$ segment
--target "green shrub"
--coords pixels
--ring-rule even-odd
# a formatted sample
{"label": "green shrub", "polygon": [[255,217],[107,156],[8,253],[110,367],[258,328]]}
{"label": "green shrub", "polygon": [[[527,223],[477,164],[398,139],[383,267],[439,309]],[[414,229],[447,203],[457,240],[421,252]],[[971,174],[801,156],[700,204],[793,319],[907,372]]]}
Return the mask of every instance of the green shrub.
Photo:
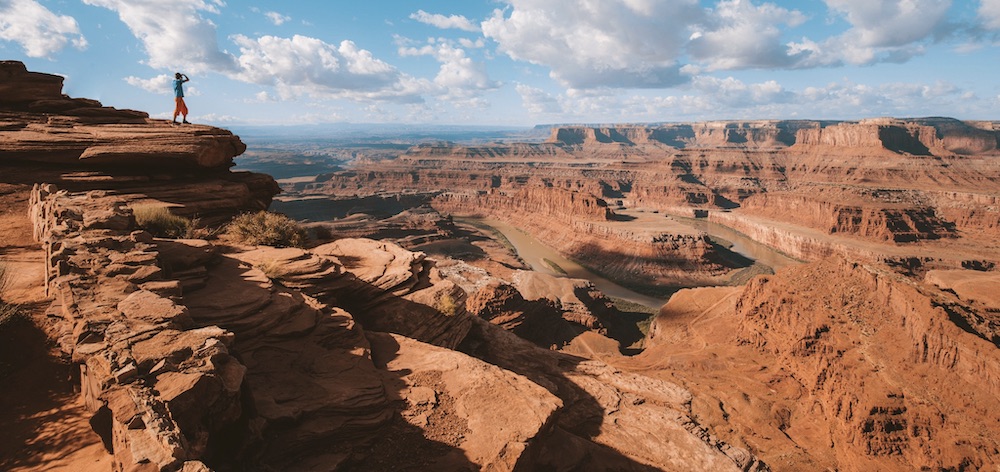
{"label": "green shrub", "polygon": [[167,207],[155,205],[139,205],[131,208],[135,217],[137,225],[157,237],[168,238],[177,238],[186,237],[191,233],[193,226],[191,221],[186,218],[172,214]]}
{"label": "green shrub", "polygon": [[304,245],[307,239],[305,230],[297,223],[285,215],[264,211],[253,213],[248,213],[237,216],[229,224],[225,233],[239,243],[250,245],[263,245],[281,247],[300,247]]}

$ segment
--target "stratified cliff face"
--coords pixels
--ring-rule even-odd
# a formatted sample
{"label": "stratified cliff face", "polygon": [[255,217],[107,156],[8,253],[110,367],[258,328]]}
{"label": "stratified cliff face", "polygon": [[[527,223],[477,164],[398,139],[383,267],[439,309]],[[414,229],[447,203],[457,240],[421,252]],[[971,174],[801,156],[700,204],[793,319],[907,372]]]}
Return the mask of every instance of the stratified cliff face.
{"label": "stratified cliff face", "polygon": [[[746,199],[741,207],[746,211],[758,215],[776,219],[792,214],[797,215],[796,223],[802,225],[824,230],[829,234],[850,234],[873,240],[901,243],[930,239],[955,238],[957,224],[938,216],[933,205],[919,206],[918,197],[907,191],[845,192],[837,191],[834,196],[830,189],[818,188],[814,193],[762,193]],[[909,205],[894,204],[893,200],[913,202]]]}
{"label": "stratified cliff face", "polygon": [[698,396],[709,395],[696,410],[708,424],[740,436],[778,470],[987,470],[999,464],[997,434],[1000,379],[1000,319],[994,299],[971,294],[982,294],[996,282],[984,272],[956,271],[934,275],[935,283],[948,288],[961,280],[962,298],[921,281],[902,277],[883,266],[865,265],[832,258],[752,280],[745,288],[688,289],[675,295],[652,324],[646,351],[631,362],[630,366],[678,378]]}
{"label": "stratified cliff face", "polygon": [[[824,415],[823,435],[833,445],[838,461],[860,467],[886,457],[900,469],[981,469],[996,466],[998,442],[995,433],[982,434],[998,428],[997,401],[1000,388],[1000,358],[998,348],[1000,320],[945,294],[918,285],[886,271],[843,261],[831,261],[791,270],[773,279],[760,278],[749,284],[737,304],[736,315],[741,321],[736,340],[761,350],[792,371],[802,385],[804,396],[798,399],[800,406],[789,413],[788,431],[804,431],[813,420],[809,411]],[[991,316],[989,322],[981,323],[981,315]]]}
{"label": "stratified cliff face", "polygon": [[36,166],[58,176],[48,182],[68,190],[100,190],[92,198],[113,195],[113,204],[166,206],[179,215],[199,218],[208,223],[219,222],[240,211],[265,209],[279,190],[273,178],[268,175],[229,171],[234,159],[246,149],[246,145],[229,131],[202,125],[175,126],[164,120],[152,120],[143,112],[105,107],[95,100],[71,98],[61,94],[62,77],[27,71],[21,62],[0,61],[0,77],[4,78],[0,95],[0,163],[19,162],[26,169]]}
{"label": "stratified cliff face", "polygon": [[839,124],[823,128],[806,129],[798,131],[795,142],[799,147],[822,146],[876,150],[885,150],[916,155],[930,155],[932,149],[940,149],[943,143],[938,139],[936,130],[932,127],[895,120],[883,119],[881,120],[866,120],[859,123]]}
{"label": "stratified cliff face", "polygon": [[[546,193],[555,188],[574,192],[576,201],[603,200],[613,214],[637,210],[658,210],[685,216],[706,216],[744,232],[762,233],[754,228],[763,226],[773,233],[759,237],[781,251],[809,260],[835,253],[875,258],[915,259],[924,257],[920,244],[941,241],[933,259],[941,262],[954,244],[965,248],[957,260],[977,259],[972,252],[1000,221],[1000,210],[994,201],[1000,193],[1000,128],[994,122],[965,122],[948,118],[877,119],[854,122],[798,121],[762,121],[648,125],[572,126],[553,127],[548,143],[487,146],[416,146],[398,159],[323,176],[289,187],[297,193],[350,198],[360,195],[422,193],[438,197],[435,204],[440,210],[498,215],[507,222],[533,219],[521,211],[557,203],[565,207],[560,218],[515,223],[528,226],[549,244],[579,256],[566,241],[565,221],[572,221],[577,246],[600,250],[601,231],[589,231],[601,218],[589,208]],[[678,252],[664,257],[695,260],[704,256],[687,250],[683,243]],[[587,253],[587,258],[615,259],[616,253]],[[983,259],[1000,263],[1000,255],[993,251]],[[910,250],[896,250],[899,245],[912,245]],[[650,252],[638,257],[659,257]]]}
{"label": "stratified cliff face", "polygon": [[796,130],[804,126],[819,126],[819,122],[799,122],[755,121],[753,122],[710,122],[691,124],[667,124],[654,126],[630,125],[621,125],[610,127],[593,127],[583,126],[553,127],[548,142],[564,145],[588,145],[616,143],[630,145],[658,145],[679,148],[752,147],[775,148],[784,148],[794,143]]}
{"label": "stratified cliff face", "polygon": [[809,120],[787,121],[712,122],[651,125],[620,125],[599,127],[583,126],[553,126],[547,143],[576,147],[602,144],[637,145],[657,145],[678,148],[761,148],[780,149],[790,147],[823,146],[887,151],[917,155],[940,154],[944,153],[971,154],[995,153],[998,148],[998,134],[994,122],[965,122],[949,118],[910,118],[904,119],[879,118],[850,122],[814,121]]}
{"label": "stratified cliff face", "polygon": [[721,264],[713,246],[704,236],[696,233],[674,234],[668,232],[639,230],[613,224],[617,216],[607,208],[606,202],[587,193],[552,187],[527,187],[509,192],[496,190],[480,193],[442,193],[431,202],[436,210],[454,215],[497,218],[528,231],[540,240],[562,253],[581,261],[609,276],[642,287],[661,287],[679,284],[678,280],[692,281],[726,273],[727,267]]}

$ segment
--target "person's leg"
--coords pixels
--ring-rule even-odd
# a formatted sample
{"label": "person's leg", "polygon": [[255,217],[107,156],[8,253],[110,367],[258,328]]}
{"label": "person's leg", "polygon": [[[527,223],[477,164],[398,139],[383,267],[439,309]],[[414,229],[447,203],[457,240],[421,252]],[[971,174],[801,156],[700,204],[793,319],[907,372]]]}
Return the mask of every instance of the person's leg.
{"label": "person's leg", "polygon": [[186,117],[188,114],[188,108],[187,108],[183,98],[177,98],[180,102],[180,111],[182,115],[182,123],[185,124],[191,124],[187,121]]}
{"label": "person's leg", "polygon": [[177,123],[176,119],[178,115],[182,113],[182,107],[184,107],[183,97],[175,97],[175,108],[173,114],[173,120],[172,118],[173,123]]}

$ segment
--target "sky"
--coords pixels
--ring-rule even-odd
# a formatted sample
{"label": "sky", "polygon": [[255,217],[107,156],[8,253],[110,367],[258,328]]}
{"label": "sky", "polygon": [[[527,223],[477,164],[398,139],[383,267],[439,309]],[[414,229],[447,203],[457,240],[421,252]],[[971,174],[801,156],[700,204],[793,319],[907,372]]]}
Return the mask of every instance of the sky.
{"label": "sky", "polygon": [[23,61],[30,70],[65,76],[64,94],[101,100],[105,105],[146,111],[158,119],[172,116],[172,75],[179,70],[192,78],[185,86],[191,121],[213,124],[286,125],[333,122],[529,126],[544,123],[624,123],[756,119],[858,119],[876,117],[950,116],[961,119],[1000,119],[1000,0],[366,0],[281,1],[261,0],[0,0],[0,59]]}

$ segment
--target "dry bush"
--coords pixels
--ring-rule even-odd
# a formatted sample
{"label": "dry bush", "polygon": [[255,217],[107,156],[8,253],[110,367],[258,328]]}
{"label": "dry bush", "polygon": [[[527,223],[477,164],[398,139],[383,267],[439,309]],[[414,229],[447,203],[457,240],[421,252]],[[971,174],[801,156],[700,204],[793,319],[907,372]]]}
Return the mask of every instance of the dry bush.
{"label": "dry bush", "polygon": [[269,259],[260,262],[254,265],[254,267],[264,273],[266,277],[272,280],[280,280],[287,272],[283,263],[279,260]]}
{"label": "dry bush", "polygon": [[136,205],[132,210],[136,220],[137,225],[157,237],[168,238],[176,238],[187,237],[192,233],[194,226],[191,221],[186,218],[172,214],[167,207],[156,205]]}
{"label": "dry bush", "polygon": [[449,317],[454,316],[459,313],[459,308],[453,296],[449,293],[445,293],[435,302],[435,309],[444,315]]}
{"label": "dry bush", "polygon": [[250,245],[263,245],[279,247],[302,247],[307,239],[305,230],[297,223],[285,215],[264,211],[242,214],[233,219],[227,227],[226,234],[239,243]]}
{"label": "dry bush", "polygon": [[315,225],[310,227],[309,226],[310,237],[315,241],[327,241],[333,239],[333,233],[329,226],[323,225]]}
{"label": "dry bush", "polygon": [[15,319],[24,315],[20,305],[9,303],[3,300],[3,296],[10,283],[10,275],[7,264],[0,260],[0,328]]}

